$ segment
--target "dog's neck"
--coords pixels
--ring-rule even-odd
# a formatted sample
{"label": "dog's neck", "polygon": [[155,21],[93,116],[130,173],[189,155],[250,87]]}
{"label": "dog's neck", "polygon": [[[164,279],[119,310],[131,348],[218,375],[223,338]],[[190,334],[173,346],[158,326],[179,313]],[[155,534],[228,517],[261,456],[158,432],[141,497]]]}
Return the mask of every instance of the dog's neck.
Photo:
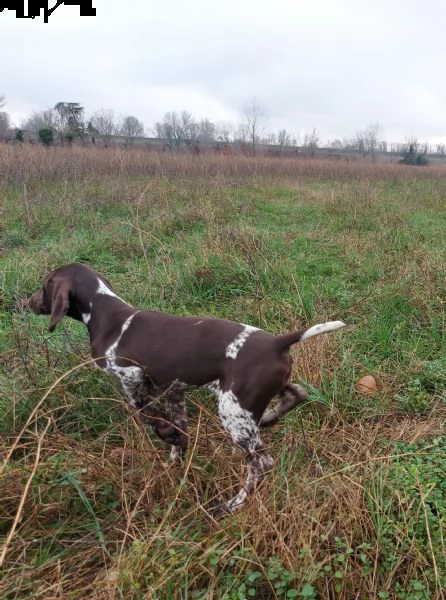
{"label": "dog's neck", "polygon": [[102,355],[104,349],[120,337],[124,324],[130,316],[138,312],[135,308],[129,305],[117,297],[104,296],[99,295],[94,298],[89,318],[86,324],[89,332],[92,354],[98,354]]}
{"label": "dog's neck", "polygon": [[108,332],[112,336],[117,331],[119,331],[122,324],[130,315],[136,312],[136,309],[123,300],[113,292],[109,286],[98,277],[93,281],[84,282],[82,286],[79,286],[71,300],[71,304],[68,315],[82,322],[86,325],[90,335],[90,340],[92,344],[98,337],[104,338],[108,337]]}

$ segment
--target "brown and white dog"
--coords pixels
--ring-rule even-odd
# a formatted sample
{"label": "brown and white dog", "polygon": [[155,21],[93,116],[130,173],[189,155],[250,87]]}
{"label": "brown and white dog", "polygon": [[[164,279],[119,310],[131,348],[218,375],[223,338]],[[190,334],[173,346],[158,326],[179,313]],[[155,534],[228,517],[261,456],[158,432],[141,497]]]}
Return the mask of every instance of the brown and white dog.
{"label": "brown and white dog", "polygon": [[[345,327],[342,321],[329,322],[277,336],[252,326],[217,318],[173,316],[164,313],[134,308],[116,295],[108,281],[84,264],[74,263],[57,268],[45,277],[41,288],[30,297],[29,305],[34,313],[50,315],[49,329],[51,333],[62,318],[68,316],[84,323],[89,331],[92,357],[97,366],[118,377],[133,407],[137,408],[143,420],[151,426],[159,438],[172,445],[171,459],[180,458],[188,446],[185,390],[191,386],[207,388],[217,395],[219,413],[223,426],[235,443],[246,453],[248,466],[247,480],[235,497],[215,509],[214,513],[233,512],[242,505],[255,486],[272,467],[273,461],[262,444],[258,427],[272,425],[284,414],[308,398],[306,390],[288,383],[292,365],[289,347],[310,337]],[[275,395],[279,395],[280,401],[274,409],[264,410]]]}

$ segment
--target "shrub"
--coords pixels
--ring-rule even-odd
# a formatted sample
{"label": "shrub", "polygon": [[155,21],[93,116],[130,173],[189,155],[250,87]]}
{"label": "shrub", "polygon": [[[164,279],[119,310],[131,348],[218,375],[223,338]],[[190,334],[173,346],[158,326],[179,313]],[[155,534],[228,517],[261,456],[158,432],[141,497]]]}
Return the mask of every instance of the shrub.
{"label": "shrub", "polygon": [[38,134],[39,140],[42,144],[43,145],[48,147],[53,145],[54,139],[54,133],[52,129],[50,128],[43,128],[39,129]]}
{"label": "shrub", "polygon": [[17,129],[15,133],[15,139],[18,141],[23,142],[24,140],[24,134],[23,130],[19,129]]}
{"label": "shrub", "polygon": [[420,153],[416,152],[414,145],[410,144],[409,148],[404,152],[403,159],[399,162],[402,164],[427,166],[429,163],[425,153]]}

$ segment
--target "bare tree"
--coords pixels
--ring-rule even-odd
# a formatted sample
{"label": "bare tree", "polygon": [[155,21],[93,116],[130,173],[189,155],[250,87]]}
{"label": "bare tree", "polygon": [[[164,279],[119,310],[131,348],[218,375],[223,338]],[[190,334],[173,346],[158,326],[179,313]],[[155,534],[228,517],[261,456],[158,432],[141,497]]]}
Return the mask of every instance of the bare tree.
{"label": "bare tree", "polygon": [[291,141],[290,136],[286,129],[280,129],[277,135],[277,143],[282,149],[286,146],[287,146],[291,145]]}
{"label": "bare tree", "polygon": [[215,136],[216,140],[221,143],[225,145],[229,145],[234,139],[234,130],[235,132],[234,124],[228,121],[223,121],[216,124]]}
{"label": "bare tree", "polygon": [[421,144],[421,152],[424,154],[428,154],[432,153],[432,146],[426,141]]}
{"label": "bare tree", "polygon": [[278,133],[276,139],[276,144],[277,144],[280,155],[282,155],[284,151],[285,148],[291,146],[291,137],[289,133],[288,133],[286,129],[281,129]]}
{"label": "bare tree", "polygon": [[275,133],[270,132],[265,135],[260,141],[262,144],[270,146],[276,146],[277,144],[277,138]]}
{"label": "bare tree", "polygon": [[410,149],[409,150],[414,153],[418,153],[420,150],[420,144],[417,137],[415,136],[411,136],[406,138],[406,143],[401,145],[401,149],[404,150]]}
{"label": "bare tree", "polygon": [[198,140],[206,144],[212,143],[215,139],[215,135],[216,129],[215,124],[210,121],[210,120],[206,118],[201,120],[200,124],[199,122]]}
{"label": "bare tree", "polygon": [[262,134],[266,127],[267,119],[265,111],[258,102],[256,98],[252,98],[244,107],[243,110],[242,121],[240,127],[240,136],[242,140],[249,143],[251,147],[252,154],[256,155],[256,146]]}
{"label": "bare tree", "polygon": [[229,121],[223,121],[216,124],[215,133],[215,142],[216,140],[215,149],[218,152],[223,151],[227,151],[230,145],[234,141],[235,129],[234,124]]}
{"label": "bare tree", "polygon": [[295,134],[291,133],[290,136],[290,144],[292,148],[296,149],[299,147],[300,141],[300,134],[298,130]]}
{"label": "bare tree", "polygon": [[7,138],[5,137],[10,137],[10,127],[11,127],[9,115],[6,112],[2,111],[0,113],[0,137]]}
{"label": "bare tree", "polygon": [[352,145],[353,149],[361,153],[364,159],[366,155],[367,155],[365,141],[364,132],[362,131],[357,131],[352,141]]}
{"label": "bare tree", "polygon": [[33,112],[27,119],[23,120],[21,124],[21,128],[26,131],[33,132],[37,132],[41,129],[55,129],[57,120],[55,112],[52,108],[44,111],[37,112]]}
{"label": "bare tree", "polygon": [[344,138],[343,143],[344,150],[345,150],[349,152],[354,152],[358,151],[358,146],[357,139],[355,138]]}
{"label": "bare tree", "polygon": [[[0,110],[0,136],[5,138],[10,136],[11,133],[10,128],[11,125],[9,115],[5,112]],[[0,109],[4,107],[6,103],[4,95],[0,95]]]}
{"label": "bare tree", "polygon": [[328,147],[333,150],[342,150],[343,148],[343,144],[341,140],[337,138],[328,143]]}
{"label": "bare tree", "polygon": [[179,114],[174,111],[165,113],[163,120],[155,124],[155,130],[158,138],[165,140],[170,150],[174,147],[179,148],[182,141],[182,133],[181,120]]}
{"label": "bare tree", "polygon": [[379,123],[375,122],[370,124],[363,130],[357,131],[354,138],[355,149],[361,152],[364,158],[368,154],[372,156],[372,160],[375,161],[375,155],[381,141],[381,128]]}
{"label": "bare tree", "polygon": [[165,140],[170,149],[176,148],[178,151],[183,143],[190,147],[197,144],[200,128],[188,111],[183,111],[180,113],[173,111],[165,114],[162,121],[156,123],[155,128],[158,138]]}
{"label": "bare tree", "polygon": [[305,149],[309,152],[311,157],[313,158],[320,143],[320,137],[317,128],[313,127],[312,131],[305,134],[304,139],[304,145]]}
{"label": "bare tree", "polygon": [[144,127],[143,123],[133,116],[129,115],[123,119],[121,127],[120,132],[125,138],[127,144],[132,145],[136,137],[144,136]]}
{"label": "bare tree", "polygon": [[108,146],[112,138],[119,133],[120,126],[113,110],[111,109],[100,109],[92,115],[89,125],[91,125],[90,129],[100,136],[104,142],[105,146]]}
{"label": "bare tree", "polygon": [[181,111],[181,123],[183,140],[188,147],[193,147],[198,151],[198,142],[199,126],[194,119],[191,113],[187,111]]}

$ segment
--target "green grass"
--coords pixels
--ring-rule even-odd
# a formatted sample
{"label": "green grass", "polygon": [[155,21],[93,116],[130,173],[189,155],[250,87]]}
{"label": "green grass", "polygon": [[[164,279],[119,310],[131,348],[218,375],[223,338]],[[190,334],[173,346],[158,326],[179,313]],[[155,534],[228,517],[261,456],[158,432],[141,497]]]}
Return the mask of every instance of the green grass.
{"label": "green grass", "polygon": [[[295,177],[291,162],[285,175],[273,160],[270,174],[249,163],[217,164],[204,157],[187,164],[165,161],[159,170],[126,169],[115,176],[106,170],[103,154],[97,154],[98,175],[90,161],[87,175],[74,176],[84,163],[47,174],[37,162],[17,175],[10,164],[8,181],[0,190],[0,451],[4,462],[0,477],[0,534],[6,546],[0,589],[4,598],[242,599],[247,598],[393,598],[413,600],[445,597],[445,490],[441,479],[446,459],[442,431],[446,405],[445,314],[446,182],[440,172],[416,180],[411,171],[366,174],[351,167],[339,178],[316,163]],[[116,291],[134,305],[173,313],[222,316],[281,333],[312,323],[341,319],[353,327],[294,348],[294,379],[312,391],[311,402],[263,436],[277,462],[274,470],[243,512],[210,526],[202,510],[229,496],[241,478],[243,459],[232,448],[218,422],[213,398],[199,391],[189,393],[192,448],[183,467],[167,465],[168,451],[129,414],[119,383],[91,366],[85,327],[67,319],[50,335],[46,318],[29,313],[25,300],[39,287],[42,277],[55,266],[72,261],[84,261],[111,280]],[[355,380],[370,372],[378,381],[378,392],[368,397],[355,390]]]}

